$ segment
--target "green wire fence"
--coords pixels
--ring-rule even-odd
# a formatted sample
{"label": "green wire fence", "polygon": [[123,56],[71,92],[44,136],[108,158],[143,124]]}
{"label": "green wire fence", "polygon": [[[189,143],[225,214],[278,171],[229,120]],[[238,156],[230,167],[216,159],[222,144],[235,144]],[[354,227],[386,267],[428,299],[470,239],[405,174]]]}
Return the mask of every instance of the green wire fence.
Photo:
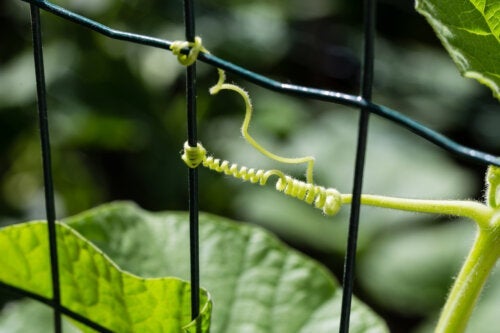
{"label": "green wire fence", "polygon": [[[360,202],[370,114],[374,114],[394,122],[462,159],[471,161],[484,165],[493,165],[500,166],[500,157],[466,147],[419,123],[389,108],[371,101],[373,76],[376,0],[364,0],[364,45],[361,87],[359,95],[352,95],[336,91],[319,89],[279,82],[253,72],[209,53],[200,53],[198,60],[236,75],[248,81],[277,92],[312,99],[345,105],[360,111],[358,130],[358,139],[353,184],[353,194],[343,278],[343,296],[340,332],[349,332],[349,323],[359,223]],[[26,296],[51,306],[54,311],[54,332],[62,332],[61,316],[66,315],[100,332],[110,332],[108,329],[64,307],[61,303],[59,282],[58,259],[55,231],[55,205],[51,163],[51,148],[49,136],[41,29],[40,9],[44,10],[72,22],[83,26],[110,38],[170,51],[171,42],[163,39],[116,30],[44,0],[22,0],[30,4],[38,104],[41,149],[42,153],[45,191],[45,208],[48,223],[53,297],[48,299],[10,285],[0,284],[2,289]],[[198,226],[198,191],[198,174],[196,168],[189,168],[189,191],[191,274],[192,293],[191,298],[191,315],[194,320],[199,314],[199,249]],[[193,147],[197,146],[196,63],[186,68],[186,92],[187,134],[189,146]],[[185,37],[187,41],[195,41],[195,27],[194,1],[184,0]],[[182,49],[183,54],[189,53],[189,49]]]}

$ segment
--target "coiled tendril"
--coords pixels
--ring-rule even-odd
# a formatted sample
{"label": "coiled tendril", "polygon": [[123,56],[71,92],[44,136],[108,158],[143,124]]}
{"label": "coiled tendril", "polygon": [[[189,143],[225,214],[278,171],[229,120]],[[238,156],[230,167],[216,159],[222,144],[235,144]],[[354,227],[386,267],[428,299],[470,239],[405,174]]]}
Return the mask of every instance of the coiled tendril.
{"label": "coiled tendril", "polygon": [[[196,147],[190,147],[187,141],[184,145],[183,160],[190,168],[196,168],[201,164],[211,170],[231,176],[242,180],[265,185],[270,176],[278,176],[275,189],[289,196],[294,197],[318,208],[328,215],[333,215],[338,212],[342,204],[341,195],[338,191],[332,188],[326,188],[313,184],[313,174],[314,158],[310,156],[295,158],[288,158],[279,156],[269,151],[260,145],[247,131],[250,123],[253,110],[250,98],[247,92],[237,85],[225,83],[225,71],[218,69],[219,77],[218,81],[210,90],[210,94],[216,94],[222,90],[229,90],[237,92],[244,100],[246,109],[241,131],[243,138],[257,150],[266,156],[279,162],[293,164],[307,163],[306,182],[291,177],[276,169],[268,170],[249,168],[210,156],[206,157],[206,150],[199,142]],[[181,64],[188,66],[195,62],[199,52],[209,52],[201,45],[201,38],[196,37],[194,43],[182,41],[173,42],[171,48]],[[185,48],[191,48],[187,55],[180,52]]]}
{"label": "coiled tendril", "polygon": [[[170,48],[173,54],[177,56],[178,60],[181,64],[185,66],[189,66],[193,64],[197,59],[199,53],[201,52],[210,53],[202,45],[202,39],[196,35],[194,42],[180,41],[176,41],[172,42]],[[189,53],[183,55],[182,50],[186,48],[190,48]]]}
{"label": "coiled tendril", "polygon": [[323,210],[326,215],[335,215],[340,209],[342,204],[341,195],[335,188],[327,188],[313,184],[304,182],[289,176],[286,176],[278,180],[276,184],[276,189],[281,192],[289,196],[294,197],[309,204],[314,204],[315,207]]}
{"label": "coiled tendril", "polygon": [[266,185],[269,177],[274,176],[278,177],[275,188],[286,195],[296,198],[323,210],[324,214],[329,215],[333,215],[337,213],[341,206],[341,194],[336,190],[332,188],[327,188],[302,181],[287,175],[280,171],[275,169],[271,170],[256,169],[243,166],[239,167],[238,164],[212,157],[212,156],[207,157],[205,148],[199,142],[196,147],[190,147],[187,141],[184,144],[184,151],[182,155],[182,160],[191,168],[195,168],[201,165],[211,170],[228,175],[241,180],[262,185]]}

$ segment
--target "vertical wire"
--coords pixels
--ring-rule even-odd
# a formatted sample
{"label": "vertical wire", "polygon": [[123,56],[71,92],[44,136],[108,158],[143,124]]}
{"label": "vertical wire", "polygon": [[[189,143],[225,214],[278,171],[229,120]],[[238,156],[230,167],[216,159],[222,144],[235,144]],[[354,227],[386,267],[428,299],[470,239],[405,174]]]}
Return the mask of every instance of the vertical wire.
{"label": "vertical wire", "polygon": [[[358,138],[353,186],[353,195],[351,207],[346,255],[344,263],[343,286],[343,294],[340,326],[339,333],[349,333],[350,315],[354,281],[356,252],[359,226],[360,209],[363,178],[369,122],[369,109],[363,108],[360,115],[358,127]],[[361,96],[369,102],[371,100],[373,79],[374,55],[375,17],[376,4],[376,0],[364,0],[364,38],[363,69],[361,87]]]}
{"label": "vertical wire", "polygon": [[[199,217],[198,194],[198,172],[197,168],[188,168],[189,172],[188,182],[189,190],[189,207],[190,229],[190,260],[191,282],[191,317],[194,319],[199,316],[199,287],[200,283],[199,272]],[[197,119],[196,112],[196,62],[186,68],[186,84],[188,143],[192,147],[197,147],[197,128],[196,123]],[[192,0],[184,0],[184,11],[185,33],[187,41],[194,42],[195,36],[195,28],[194,5]]]}
{"label": "vertical wire", "polygon": [[45,204],[48,227],[49,246],[51,267],[52,288],[53,292],[52,298],[54,314],[54,331],[57,333],[62,333],[61,318],[61,304],[57,244],[55,218],[55,213],[54,192],[51,165],[51,158],[49,132],[46,97],[45,78],[42,45],[41,24],[39,8],[33,4],[30,5],[31,15],[31,21],[33,37],[33,45],[36,80],[37,92],[37,101],[39,120],[39,125],[42,155],[42,161],[44,181]]}

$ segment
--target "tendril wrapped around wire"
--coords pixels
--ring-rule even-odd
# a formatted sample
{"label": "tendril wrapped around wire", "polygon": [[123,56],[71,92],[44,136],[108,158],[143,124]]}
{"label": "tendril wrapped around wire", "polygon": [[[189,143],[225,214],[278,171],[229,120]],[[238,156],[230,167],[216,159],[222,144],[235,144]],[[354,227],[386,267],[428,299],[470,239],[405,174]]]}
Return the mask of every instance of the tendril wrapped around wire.
{"label": "tendril wrapped around wire", "polygon": [[[206,157],[206,150],[199,142],[196,147],[190,147],[187,141],[184,145],[183,160],[190,168],[196,168],[201,164],[208,169],[240,179],[261,185],[265,185],[271,176],[279,177],[275,185],[276,189],[286,195],[296,198],[323,210],[325,215],[333,215],[338,212],[342,204],[341,194],[336,189],[319,186],[313,183],[313,176],[314,158],[310,156],[294,158],[281,157],[269,151],[260,145],[247,131],[250,123],[253,110],[250,98],[247,92],[237,85],[225,83],[225,71],[218,69],[219,77],[218,82],[209,90],[212,95],[216,94],[222,90],[229,90],[234,91],[242,97],[245,103],[245,116],[241,128],[241,132],[246,141],[264,155],[276,161],[283,163],[296,164],[307,163],[306,182],[291,177],[276,169],[268,170],[249,168],[210,156]],[[208,52],[202,45],[200,37],[196,37],[194,43],[182,42],[173,42],[171,48],[181,64],[188,66],[195,62],[199,52]],[[181,53],[182,48],[191,47],[187,55]]]}
{"label": "tendril wrapped around wire", "polygon": [[268,170],[249,168],[233,163],[210,156],[206,157],[206,150],[199,142],[195,148],[190,146],[187,141],[184,144],[184,151],[182,155],[182,159],[190,168],[197,168],[200,164],[211,170],[228,175],[241,180],[261,185],[265,185],[271,176],[275,176],[279,178],[275,186],[277,190],[289,196],[296,198],[314,206],[322,210],[325,215],[333,215],[337,213],[341,207],[341,194],[336,190],[332,188],[327,188],[302,181],[287,175],[281,171],[276,169]]}

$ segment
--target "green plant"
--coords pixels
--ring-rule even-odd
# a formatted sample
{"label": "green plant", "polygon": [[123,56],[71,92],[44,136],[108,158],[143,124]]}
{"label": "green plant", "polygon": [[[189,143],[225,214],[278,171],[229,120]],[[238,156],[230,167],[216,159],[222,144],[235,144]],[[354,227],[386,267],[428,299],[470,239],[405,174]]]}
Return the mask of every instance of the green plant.
{"label": "green plant", "polygon": [[[475,79],[491,88],[495,97],[500,100],[500,61],[494,55],[500,51],[500,26],[499,22],[500,3],[496,1],[479,1],[473,0],[457,2],[417,0],[416,9],[426,17],[431,25],[464,76]],[[442,208],[441,212],[470,218],[476,222],[478,231],[474,243],[449,295],[436,328],[436,332],[461,332],[465,330],[470,316],[486,280],[500,257],[500,223],[498,207],[500,200],[497,196],[500,190],[500,175],[498,167],[489,167],[486,177],[486,192],[485,205],[479,205],[467,202],[463,202],[454,208],[450,206]]]}
{"label": "green plant", "polygon": [[[486,204],[467,201],[416,200],[370,195],[363,195],[361,199],[362,204],[393,209],[424,213],[441,214],[469,218],[476,222],[478,229],[476,239],[449,295],[436,328],[436,332],[450,333],[465,331],[470,316],[484,285],[500,256],[500,220],[498,208],[500,200],[497,196],[500,191],[500,169],[492,165],[488,170],[486,178]],[[417,1],[416,6],[421,13],[426,16],[464,76],[473,78],[490,87],[496,98],[500,99],[499,77],[500,69],[500,61],[494,55],[500,51],[500,25],[497,13],[500,12],[500,2],[471,1],[462,2],[458,8],[450,1]],[[264,185],[271,175],[277,175],[279,179],[276,188],[288,195],[293,196],[324,209],[325,214],[331,215],[337,213],[341,204],[350,204],[352,199],[351,195],[340,194],[337,190],[331,189],[331,194],[327,195],[327,190],[320,191],[312,182],[313,162],[310,157],[298,159],[285,159],[271,153],[258,144],[248,133],[248,129],[252,108],[247,94],[236,86],[226,84],[226,89],[236,90],[244,98],[246,106],[246,115],[241,130],[244,137],[251,145],[265,155],[280,162],[291,163],[308,163],[306,184],[286,176],[278,170],[263,171],[258,170],[249,174],[246,167],[239,171],[236,165],[230,166],[226,160],[223,164],[227,167],[221,167],[220,162],[213,165],[204,157],[205,151],[201,146],[194,150],[192,157],[183,157],[190,167],[196,167],[203,159],[203,165],[220,172]],[[220,72],[219,83],[210,90],[220,90],[225,80],[224,73]],[[329,197],[331,203],[324,208]],[[198,162],[189,164],[193,159]],[[189,147],[184,147],[187,153]]]}
{"label": "green plant", "polygon": [[[175,278],[155,278],[161,276],[172,276],[189,279],[189,218],[186,212],[149,213],[130,203],[112,203],[67,219],[59,227],[62,279],[63,305],[116,332],[191,332],[188,328],[190,309],[189,299],[184,299],[190,285]],[[301,254],[291,249],[263,230],[208,214],[201,214],[200,221],[202,285],[208,289],[214,304],[212,316],[206,291],[202,291],[204,333],[211,320],[211,330],[217,332],[327,332],[339,324],[341,295],[337,282],[325,268]],[[50,290],[45,223],[34,222],[2,229],[0,247],[9,253],[1,258],[1,265],[10,269],[2,271],[1,281],[50,297]],[[358,319],[352,324],[352,332],[387,332],[384,322],[359,301],[353,303],[353,313]],[[31,310],[34,305],[26,303],[9,316],[0,321],[0,332],[14,332],[16,326],[11,323],[18,321],[24,325],[17,328],[19,332],[34,332],[41,328],[36,321],[21,321],[18,317]],[[107,256],[125,270],[147,278],[138,279],[118,269]],[[178,294],[168,296],[169,285],[179,289]],[[164,323],[165,316],[174,318],[171,322]],[[91,240],[94,246],[84,239]]]}
{"label": "green plant", "polygon": [[[435,201],[407,200],[378,196],[363,196],[363,204],[396,209],[460,216],[471,218],[477,222],[478,226],[478,237],[464,268],[465,275],[472,267],[468,264],[474,260],[485,260],[491,268],[498,258],[498,221],[496,216],[497,204],[496,196],[498,183],[497,172],[495,168],[490,168],[488,174],[488,187],[486,205],[464,201]],[[488,38],[492,43],[479,42],[481,46],[480,51],[486,50],[482,57],[488,58],[488,54],[497,54],[498,42],[495,38],[498,34],[494,28],[489,28],[494,32],[490,34],[485,30],[482,24],[476,23],[476,27],[474,27],[474,22],[478,22],[484,18],[487,26],[495,27],[494,22],[491,23],[495,16],[487,13],[495,12],[494,3],[488,4],[485,2],[480,5],[484,6],[482,15],[477,16],[477,12],[465,6],[468,5],[474,6],[473,2],[463,2],[464,8],[451,10],[451,4],[442,3],[443,8],[439,7],[439,2],[434,2],[434,6],[429,6],[427,2],[420,2],[418,5],[421,10],[427,9],[427,15],[433,15],[432,22],[440,22],[436,18],[448,18],[453,16],[449,13],[457,12],[462,13],[464,12],[476,14],[477,18],[465,20],[469,24],[472,22],[473,27],[462,27],[456,22],[452,21],[450,25],[454,28],[458,27],[457,33],[451,34],[461,36],[458,33],[471,32],[473,36],[461,37],[457,40],[463,40],[457,44],[464,43],[472,37],[477,36],[481,38]],[[458,332],[465,329],[465,324],[461,321],[467,319],[471,308],[474,304],[481,287],[490,270],[484,270],[480,276],[482,278],[464,284],[462,274],[457,281],[458,291],[453,290],[450,297],[450,302],[451,306],[447,306],[443,313],[443,321],[441,321],[439,328],[444,332]],[[444,41],[448,48],[452,47],[451,51],[454,56],[454,59],[460,61],[459,65],[468,64],[472,64],[472,67],[463,66],[466,75],[476,78],[492,87],[496,96],[498,97],[498,84],[495,83],[495,73],[499,73],[498,62],[494,58],[490,61],[485,62],[486,65],[491,64],[493,68],[483,68],[485,64],[471,61],[464,62],[463,59],[468,59],[462,55],[467,54],[471,51],[461,52],[457,52],[458,47],[449,42]],[[114,232],[107,232],[99,229],[99,227],[93,226],[86,229],[80,232],[93,242],[98,243],[100,248],[106,249],[107,244],[114,244],[110,240],[111,235],[117,235],[124,231]],[[319,327],[326,327],[327,318],[332,321],[335,319],[330,316],[331,310],[327,311],[321,307],[310,317],[319,318],[317,321],[312,321],[307,328],[313,331],[320,331]],[[358,323],[360,327],[374,325],[372,322],[377,322],[378,330],[384,331],[383,325],[376,320],[369,319],[371,315],[362,313],[362,317],[367,319],[366,323]],[[140,266],[141,259],[137,259],[133,264],[126,264],[126,260],[120,264],[128,270],[133,270]],[[100,212],[108,215],[110,213],[105,210],[114,211],[126,211],[130,209],[125,206],[119,206],[115,207],[108,207]],[[324,287],[317,293],[320,293],[326,289],[332,291],[328,296],[335,295],[331,286],[332,282],[327,279],[328,282],[321,282]],[[118,214],[116,218],[110,219],[109,224],[105,227],[110,227],[122,220],[126,220],[126,218]],[[185,273],[173,272],[163,272],[157,274],[166,275],[185,276]],[[449,32],[450,28],[446,28],[441,21],[435,30]],[[350,195],[342,195],[342,201],[347,205],[350,201]],[[278,313],[282,311],[288,313],[296,309],[278,309]],[[323,273],[318,273],[314,267],[312,276],[322,275]],[[72,220],[77,225],[77,218],[68,220],[68,224],[72,225]],[[175,248],[168,255],[169,258],[179,248]],[[453,301],[457,297],[462,297],[462,301],[458,302]],[[111,256],[112,250],[108,248],[105,252]],[[236,234],[245,233],[242,229],[236,231]],[[96,214],[93,219],[99,221],[100,217]],[[33,243],[26,237],[28,246]],[[237,331],[242,327],[230,328]],[[442,34],[441,37],[444,38],[450,34]],[[219,257],[223,254],[217,254],[212,257]],[[186,262],[186,257],[183,257],[181,261]],[[149,256],[155,256],[155,253],[149,253]],[[285,327],[285,331],[290,331],[289,327]],[[227,226],[220,229],[233,228]],[[255,322],[259,322],[259,319],[254,318]],[[213,264],[209,262],[207,265],[209,267]],[[146,237],[149,239],[154,239],[154,237]],[[126,240],[132,242],[130,237]],[[92,226],[92,223],[99,224],[95,222],[89,222]],[[26,239],[21,234],[20,238]],[[483,256],[487,253],[486,260]],[[132,247],[129,249],[135,249],[138,247]],[[150,263],[151,267],[156,265]],[[453,42],[457,41],[454,37]],[[304,262],[303,265],[309,265]],[[209,291],[213,288],[210,286]],[[476,45],[474,49],[478,49]],[[486,264],[483,268],[487,268]],[[456,305],[455,309],[452,305]],[[453,316],[449,316],[450,312]],[[359,331],[363,331],[362,327]],[[477,9],[479,4],[476,4]],[[87,213],[91,215],[94,213]],[[492,251],[485,251],[489,249]],[[331,301],[324,301],[328,303]],[[218,230],[217,233],[222,231]]]}

